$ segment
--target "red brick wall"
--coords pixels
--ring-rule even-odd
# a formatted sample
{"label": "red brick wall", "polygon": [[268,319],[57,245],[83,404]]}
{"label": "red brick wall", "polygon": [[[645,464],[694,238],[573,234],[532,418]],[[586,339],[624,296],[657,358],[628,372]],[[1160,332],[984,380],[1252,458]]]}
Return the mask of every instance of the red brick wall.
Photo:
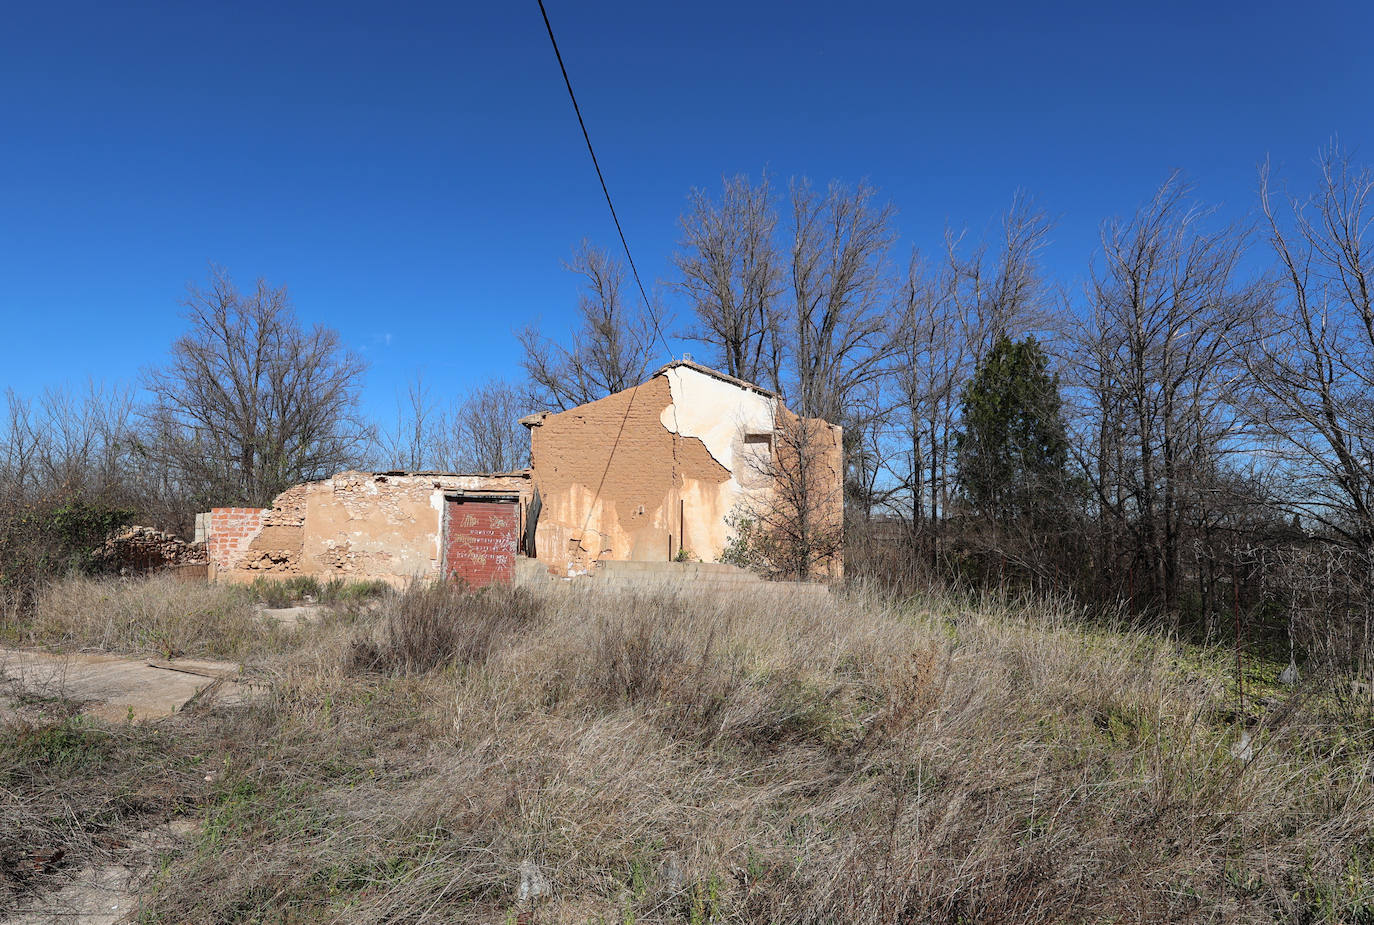
{"label": "red brick wall", "polygon": [[467,500],[446,502],[444,576],[449,580],[461,580],[473,587],[513,583],[519,523],[519,510],[517,504]]}
{"label": "red brick wall", "polygon": [[268,509],[250,508],[216,508],[211,510],[206,542],[208,558],[215,568],[224,570],[231,569],[243,555],[252,539],[261,531],[263,518]]}

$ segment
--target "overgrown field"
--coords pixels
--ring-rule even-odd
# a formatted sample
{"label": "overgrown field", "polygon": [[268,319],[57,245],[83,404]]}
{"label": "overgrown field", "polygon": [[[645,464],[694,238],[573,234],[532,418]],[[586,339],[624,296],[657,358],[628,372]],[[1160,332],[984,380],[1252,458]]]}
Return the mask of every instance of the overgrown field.
{"label": "overgrown field", "polygon": [[[53,705],[0,730],[0,900],[43,887],[108,839],[172,815],[201,821],[195,844],[168,854],[146,882],[146,922],[724,922],[797,923],[1184,921],[1374,922],[1374,770],[1369,701],[1334,677],[1312,677],[1294,689],[1271,684],[1279,666],[1254,666],[1242,710],[1229,653],[1183,647],[1153,633],[1104,628],[1052,604],[897,598],[854,591],[827,600],[775,592],[706,597],[607,594],[569,589],[461,594],[420,586],[369,608],[345,599],[337,616],[288,632],[268,627],[237,590],[152,583],[75,584],[54,589],[37,615],[4,627],[10,641],[241,658],[269,691],[248,707],[200,707],[154,725],[100,726]],[[41,873],[22,864],[31,845],[67,845],[66,860]]]}

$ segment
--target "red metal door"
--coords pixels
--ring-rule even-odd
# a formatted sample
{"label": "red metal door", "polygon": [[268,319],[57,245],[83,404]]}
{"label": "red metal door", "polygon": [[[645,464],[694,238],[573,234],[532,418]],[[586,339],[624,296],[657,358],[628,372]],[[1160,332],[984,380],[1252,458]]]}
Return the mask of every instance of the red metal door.
{"label": "red metal door", "polygon": [[513,584],[518,541],[518,505],[510,502],[464,499],[450,499],[446,501],[445,550],[444,574],[448,580],[462,582],[471,587],[478,588],[498,583]]}

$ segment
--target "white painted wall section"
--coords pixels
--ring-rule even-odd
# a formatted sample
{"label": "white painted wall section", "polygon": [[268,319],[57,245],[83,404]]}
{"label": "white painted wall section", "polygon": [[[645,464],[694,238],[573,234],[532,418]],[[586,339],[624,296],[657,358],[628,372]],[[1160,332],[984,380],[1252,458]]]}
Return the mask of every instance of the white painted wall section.
{"label": "white painted wall section", "polygon": [[736,465],[743,451],[744,434],[771,434],[774,426],[774,399],[687,367],[679,366],[666,370],[672,401],[661,413],[660,418],[665,428],[684,437],[694,437],[700,440],[714,459],[732,474],[737,482],[742,480]]}

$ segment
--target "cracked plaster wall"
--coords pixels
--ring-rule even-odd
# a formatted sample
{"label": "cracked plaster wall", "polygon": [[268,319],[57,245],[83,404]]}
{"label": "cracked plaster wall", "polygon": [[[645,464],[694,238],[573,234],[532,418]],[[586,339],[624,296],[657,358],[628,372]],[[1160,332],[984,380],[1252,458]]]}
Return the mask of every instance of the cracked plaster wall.
{"label": "cracked plaster wall", "polygon": [[547,415],[531,428],[533,469],[543,504],[537,535],[538,558],[559,575],[585,571],[596,559],[668,560],[682,548],[698,559],[713,561],[720,557],[731,535],[725,520],[749,488],[743,472],[745,432],[769,433],[772,428],[772,398],[684,367],[674,367],[637,387],[561,413]]}
{"label": "cracked plaster wall", "polygon": [[524,476],[390,475],[347,471],[325,480],[297,485],[277,497],[272,508],[262,511],[257,528],[239,542],[243,554],[221,564],[216,577],[234,581],[250,581],[259,576],[313,575],[323,580],[342,578],[348,580],[382,579],[398,585],[414,579],[438,578],[440,570],[444,494],[465,491],[494,491],[519,495],[523,509],[532,488]]}

